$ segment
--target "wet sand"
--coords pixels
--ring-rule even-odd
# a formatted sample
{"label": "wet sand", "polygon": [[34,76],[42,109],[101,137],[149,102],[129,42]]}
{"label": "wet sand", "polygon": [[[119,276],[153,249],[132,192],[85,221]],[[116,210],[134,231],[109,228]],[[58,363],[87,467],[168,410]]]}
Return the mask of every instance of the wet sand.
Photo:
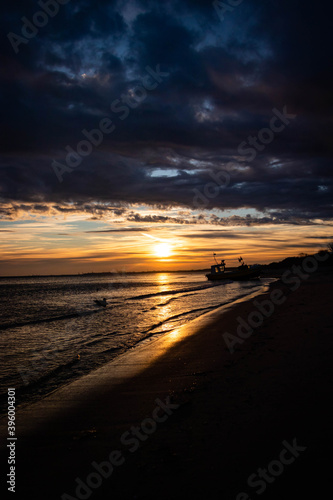
{"label": "wet sand", "polygon": [[[189,498],[246,500],[256,498],[288,499],[301,498],[306,493],[313,498],[322,498],[330,482],[330,450],[332,443],[332,421],[331,386],[333,370],[333,353],[332,272],[314,274],[294,291],[278,282],[265,294],[240,301],[213,314],[209,314],[162,338],[146,342],[118,360],[52,394],[39,403],[17,412],[17,447],[16,498],[25,498],[31,493],[35,499],[71,498],[112,499],[167,499]],[[247,321],[249,314],[258,309],[252,302],[267,300],[274,288],[286,298],[283,304],[275,306],[275,311],[230,353],[223,337],[224,333],[236,334],[239,316]],[[271,464],[286,446],[291,446],[295,439],[302,451],[288,451],[289,464]],[[255,486],[247,485],[248,477],[267,467],[270,472]],[[102,471],[97,472],[98,464],[111,460],[113,465],[104,464]],[[76,477],[83,481],[79,488]]]}

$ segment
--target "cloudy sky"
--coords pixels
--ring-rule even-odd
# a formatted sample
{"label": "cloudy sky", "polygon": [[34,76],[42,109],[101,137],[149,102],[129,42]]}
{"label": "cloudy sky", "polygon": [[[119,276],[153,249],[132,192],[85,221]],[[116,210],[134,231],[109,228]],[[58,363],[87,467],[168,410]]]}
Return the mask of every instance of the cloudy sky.
{"label": "cloudy sky", "polygon": [[208,267],[213,251],[230,261],[241,254],[249,263],[269,261],[316,250],[333,238],[332,167],[332,48],[329,3],[289,0],[230,0],[213,2],[205,0],[98,0],[26,0],[9,2],[1,9],[1,68],[0,275],[53,274],[117,270],[188,269]]}

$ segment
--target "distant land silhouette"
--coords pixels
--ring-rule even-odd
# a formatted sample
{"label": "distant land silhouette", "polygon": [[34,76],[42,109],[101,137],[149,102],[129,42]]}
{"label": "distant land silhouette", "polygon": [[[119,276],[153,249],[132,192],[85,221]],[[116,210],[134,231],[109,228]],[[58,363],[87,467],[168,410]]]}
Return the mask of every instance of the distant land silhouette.
{"label": "distant land silhouette", "polygon": [[[203,268],[201,269],[181,270],[183,269],[175,270],[163,270],[141,271],[132,271],[98,272],[92,272],[72,274],[63,274],[39,275],[35,274],[31,275],[13,276],[0,276],[0,279],[19,278],[44,277],[45,278],[53,277],[90,276],[104,276],[108,275],[112,276],[149,274],[172,273],[190,273],[199,272],[206,273],[210,268]],[[280,261],[267,264],[261,264],[263,270],[277,270],[286,269],[294,265],[299,265],[305,257],[310,257],[316,255],[323,255],[327,253],[329,254],[329,258],[323,261],[318,262],[318,268],[324,268],[333,266],[333,243],[329,243],[327,250],[321,250],[312,254],[302,253],[297,256],[292,257],[288,257]],[[228,269],[235,269],[231,265]]]}

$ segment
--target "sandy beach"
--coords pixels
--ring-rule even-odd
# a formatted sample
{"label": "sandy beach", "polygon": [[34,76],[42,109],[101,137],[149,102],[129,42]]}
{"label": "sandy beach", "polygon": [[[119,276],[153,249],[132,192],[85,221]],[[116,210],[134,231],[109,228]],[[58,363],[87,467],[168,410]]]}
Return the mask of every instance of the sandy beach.
{"label": "sandy beach", "polygon": [[[332,288],[333,274],[326,271],[310,275],[295,292],[279,281],[274,283],[266,293],[240,301],[200,318],[161,338],[145,342],[116,361],[46,397],[40,402],[21,409],[17,414],[17,455],[16,498],[55,499],[85,498],[112,499],[167,499],[189,498],[246,500],[259,497],[277,499],[303,498],[305,492],[312,498],[323,498],[330,481],[330,450],[332,442],[332,415],[331,394],[333,341]],[[243,338],[236,333],[241,322],[258,321],[258,305],[275,297],[274,311],[268,311],[260,325],[241,329]],[[231,353],[225,341],[225,332],[239,337]],[[2,420],[1,435],[6,432]],[[1,455],[6,461],[7,449]]]}

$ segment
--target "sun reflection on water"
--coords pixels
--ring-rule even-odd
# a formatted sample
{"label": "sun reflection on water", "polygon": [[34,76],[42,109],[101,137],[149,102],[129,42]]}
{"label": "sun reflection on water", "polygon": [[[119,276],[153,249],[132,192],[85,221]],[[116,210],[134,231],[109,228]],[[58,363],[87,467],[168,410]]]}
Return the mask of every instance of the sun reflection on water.
{"label": "sun reflection on water", "polygon": [[156,278],[157,278],[158,283],[161,285],[166,283],[169,282],[169,275],[166,273],[162,273],[158,274]]}

